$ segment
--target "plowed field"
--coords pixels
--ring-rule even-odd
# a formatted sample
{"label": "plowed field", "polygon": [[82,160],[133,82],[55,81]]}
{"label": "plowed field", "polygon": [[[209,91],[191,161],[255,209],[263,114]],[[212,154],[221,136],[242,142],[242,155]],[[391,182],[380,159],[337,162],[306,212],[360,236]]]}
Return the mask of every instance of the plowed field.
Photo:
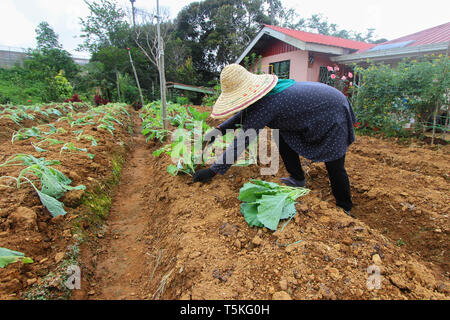
{"label": "plowed field", "polygon": [[[301,160],[307,174],[307,187],[312,190],[307,196],[300,198],[296,206],[298,213],[285,229],[274,232],[263,228],[250,228],[240,212],[239,189],[252,178],[280,183],[280,177],[287,176],[284,166],[275,176],[260,176],[260,167],[233,167],[225,176],[217,176],[208,184],[194,184],[188,175],[170,176],[165,169],[172,162],[168,155],[157,158],[151,154],[162,145],[155,142],[146,143],[140,132],[140,121],[137,114],[132,114],[134,133],[126,126],[118,126],[113,137],[109,132],[86,127],[99,141],[98,147],[93,147],[87,142],[73,141],[96,155],[92,161],[83,154],[60,154],[56,147],[46,158],[61,160],[61,171],[72,179],[74,185],[85,184],[88,189],[81,194],[67,194],[64,200],[68,213],[63,217],[51,218],[30,187],[17,190],[7,186],[0,188],[0,246],[23,252],[34,260],[33,264],[14,263],[0,270],[0,297],[5,299],[70,297],[74,299],[448,299],[450,295],[449,223],[450,197],[449,191],[450,155],[448,145],[435,148],[414,144],[406,146],[377,138],[359,136],[347,155],[347,166],[354,200],[353,219],[335,207],[324,165]],[[81,290],[66,290],[63,284],[65,269],[70,264],[81,266]],[[3,159],[12,154],[25,152],[39,156],[28,141],[12,143],[5,139],[0,146]],[[36,219],[22,225],[19,218],[24,210],[36,212]],[[17,169],[0,169],[0,175],[17,175]],[[72,137],[67,126],[65,139]]]}

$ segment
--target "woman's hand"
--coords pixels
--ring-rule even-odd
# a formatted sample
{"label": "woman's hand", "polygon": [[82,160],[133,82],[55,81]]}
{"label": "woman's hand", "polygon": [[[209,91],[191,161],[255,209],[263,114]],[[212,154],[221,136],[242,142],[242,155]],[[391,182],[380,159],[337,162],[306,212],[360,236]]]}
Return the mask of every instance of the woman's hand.
{"label": "woman's hand", "polygon": [[216,174],[214,171],[208,168],[209,169],[203,169],[196,172],[195,173],[193,177],[193,181],[196,182],[202,182],[202,183],[210,181]]}

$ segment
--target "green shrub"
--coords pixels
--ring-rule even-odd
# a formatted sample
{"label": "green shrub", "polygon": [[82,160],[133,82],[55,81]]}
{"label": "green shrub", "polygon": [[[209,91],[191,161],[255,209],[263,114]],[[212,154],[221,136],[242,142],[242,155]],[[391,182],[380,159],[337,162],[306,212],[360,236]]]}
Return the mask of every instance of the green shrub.
{"label": "green shrub", "polygon": [[190,102],[188,97],[181,95],[183,96],[180,96],[176,97],[176,103],[182,105],[188,105],[192,103]]}
{"label": "green shrub", "polygon": [[422,60],[405,59],[398,64],[396,68],[383,64],[374,64],[369,62],[369,67],[354,66],[356,80],[351,88],[352,98],[355,112],[359,122],[358,128],[363,131],[379,131],[388,136],[407,136],[411,132],[404,129],[405,125],[413,120],[416,125],[416,129],[423,130],[430,127],[430,119],[435,111],[441,108],[448,108],[448,98],[445,98],[445,93],[450,85],[450,80],[447,74],[448,58],[442,55],[438,56],[425,56]]}
{"label": "green shrub", "polygon": [[54,84],[57,97],[58,96],[57,101],[62,101],[72,97],[73,91],[73,89],[69,81],[64,77],[62,69],[54,78]]}
{"label": "green shrub", "polygon": [[202,105],[207,106],[213,106],[217,100],[220,95],[221,91],[221,86],[218,84],[214,86],[214,91],[215,89],[216,93],[212,95],[206,95],[204,96],[202,101]]}

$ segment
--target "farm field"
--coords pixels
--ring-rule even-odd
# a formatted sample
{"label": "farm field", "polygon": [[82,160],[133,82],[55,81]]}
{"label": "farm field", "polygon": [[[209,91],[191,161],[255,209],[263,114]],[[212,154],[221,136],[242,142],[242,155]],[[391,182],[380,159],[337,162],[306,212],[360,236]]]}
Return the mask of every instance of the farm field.
{"label": "farm field", "polygon": [[[359,136],[347,155],[347,168],[352,186],[355,220],[336,208],[329,187],[324,165],[301,161],[307,173],[307,186],[312,192],[298,199],[296,206],[298,213],[283,231],[273,232],[264,228],[250,228],[240,212],[239,189],[253,178],[279,183],[287,174],[284,167],[275,176],[260,176],[260,167],[233,167],[226,175],[215,177],[213,181],[204,185],[193,183],[190,175],[171,176],[166,168],[173,163],[166,153],[156,158],[152,153],[163,146],[157,139],[148,141],[141,133],[142,121],[137,112],[120,105],[107,105],[88,118],[90,110],[82,107],[79,114],[74,111],[66,120],[51,119],[43,122],[54,126],[39,127],[53,139],[70,143],[78,149],[62,150],[63,144],[39,143],[45,139],[34,136],[11,143],[12,135],[21,127],[14,127],[12,132],[0,141],[0,162],[4,163],[11,155],[24,154],[61,162],[53,166],[72,180],[72,187],[84,185],[86,190],[69,190],[61,199],[68,214],[53,218],[29,184],[23,184],[19,190],[15,188],[16,182],[10,179],[0,180],[0,247],[22,252],[35,262],[28,264],[17,262],[0,269],[0,299],[70,298],[75,299],[446,299],[450,298],[449,219],[449,197],[450,150],[448,146],[430,147],[415,144],[405,146],[378,138]],[[68,291],[63,284],[66,267],[73,264],[81,266],[81,290]],[[368,290],[368,280],[374,279],[367,269],[375,265],[379,269],[380,289]],[[18,176],[22,166],[0,166],[0,176]],[[106,121],[114,127],[99,127],[100,122],[112,109],[114,120]],[[41,124],[37,122],[28,122],[27,127]],[[208,119],[209,126],[217,125]]]}
{"label": "farm field", "polygon": [[[10,118],[0,119],[2,126],[1,132],[12,131],[7,138],[3,134],[0,146],[0,236],[0,247],[18,251],[33,259],[31,264],[11,264],[1,270],[0,298],[7,299],[31,298],[35,299],[61,297],[61,291],[55,295],[51,290],[61,282],[61,271],[77,259],[79,242],[90,236],[89,229],[102,224],[108,208],[114,185],[118,178],[121,166],[125,160],[131,136],[132,129],[128,111],[125,105],[115,104],[92,109],[87,105],[82,106],[60,105],[57,109],[64,109],[63,113],[56,117],[26,117],[11,124]],[[25,167],[29,168],[25,175],[31,179],[37,188],[51,195],[51,190],[62,186],[52,180],[54,169],[63,174],[71,183],[72,190],[67,190],[59,199],[64,205],[65,217],[55,203],[56,195],[50,206],[52,213],[44,207],[35,189],[22,178],[19,190],[15,179]],[[47,110],[54,106],[38,106],[37,110]],[[44,180],[36,179],[40,172],[45,172]],[[26,114],[35,114],[27,109]],[[47,180],[45,188],[42,182]]]}

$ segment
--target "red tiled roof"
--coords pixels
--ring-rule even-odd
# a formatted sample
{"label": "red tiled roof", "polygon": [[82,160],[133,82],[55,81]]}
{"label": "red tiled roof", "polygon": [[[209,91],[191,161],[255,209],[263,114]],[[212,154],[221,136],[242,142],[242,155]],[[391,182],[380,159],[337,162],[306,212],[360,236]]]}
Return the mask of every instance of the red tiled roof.
{"label": "red tiled roof", "polygon": [[[409,44],[405,45],[405,47],[411,47],[421,45],[432,44],[446,42],[450,41],[450,22],[434,27],[415,33],[408,35],[392,40],[380,44],[378,45],[383,45],[402,42],[413,41]],[[361,52],[365,52],[368,48],[358,51]]]}
{"label": "red tiled roof", "polygon": [[336,37],[319,34],[289,29],[276,26],[268,25],[264,26],[292,37],[308,43],[314,43],[332,46],[357,50],[370,48],[374,46],[373,44],[357,41]]}

